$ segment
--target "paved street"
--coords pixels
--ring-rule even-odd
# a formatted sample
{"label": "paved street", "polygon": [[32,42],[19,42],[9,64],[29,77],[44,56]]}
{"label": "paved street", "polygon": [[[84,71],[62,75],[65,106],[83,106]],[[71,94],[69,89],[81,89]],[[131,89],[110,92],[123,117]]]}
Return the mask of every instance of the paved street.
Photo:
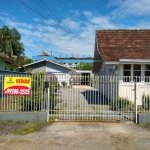
{"label": "paved street", "polygon": [[145,128],[135,125],[131,122],[121,123],[73,123],[69,122],[71,123],[54,123],[46,127],[35,133],[24,136],[9,134],[2,136],[0,136],[0,149],[3,150],[149,150],[150,146],[150,129]]}

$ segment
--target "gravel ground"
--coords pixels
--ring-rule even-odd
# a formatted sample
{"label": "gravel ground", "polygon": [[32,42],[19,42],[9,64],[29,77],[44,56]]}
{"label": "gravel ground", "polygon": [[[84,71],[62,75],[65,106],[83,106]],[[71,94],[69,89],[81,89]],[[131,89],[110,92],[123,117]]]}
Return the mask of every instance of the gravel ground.
{"label": "gravel ground", "polygon": [[[30,134],[23,136],[11,134],[5,134],[0,137],[0,150],[56,150],[150,150],[150,129],[142,127],[135,125],[131,122],[119,123],[67,123],[60,122],[62,123],[54,123],[41,129],[40,131]],[[5,127],[11,124],[7,123],[9,124],[5,124]],[[10,125],[9,128],[13,128]]]}
{"label": "gravel ground", "polygon": [[[98,106],[101,106],[100,101],[98,101],[99,97],[98,98],[97,90],[92,88],[93,87],[87,86],[81,86],[75,85],[77,86],[73,86],[73,88],[67,87],[69,88],[61,88],[61,92],[59,96],[58,94],[58,98],[61,100],[61,104],[58,104],[61,110],[63,109],[66,110],[71,110],[73,111],[78,110],[78,111],[82,110],[82,112],[86,111],[87,110],[91,112],[95,112],[95,110],[94,106],[98,108]],[[104,109],[106,110],[110,109],[108,107]],[[104,104],[103,107],[105,107]]]}

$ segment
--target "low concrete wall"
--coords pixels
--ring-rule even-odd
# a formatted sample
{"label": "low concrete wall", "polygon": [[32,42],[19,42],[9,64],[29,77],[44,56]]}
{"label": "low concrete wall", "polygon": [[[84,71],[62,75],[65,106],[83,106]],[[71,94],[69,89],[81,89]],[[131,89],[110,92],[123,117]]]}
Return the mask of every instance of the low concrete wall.
{"label": "low concrete wall", "polygon": [[32,122],[37,121],[42,123],[43,122],[47,122],[48,120],[49,115],[45,112],[0,112],[0,121],[10,120],[13,121],[25,121]]}
{"label": "low concrete wall", "polygon": [[146,123],[150,123],[150,113],[138,113],[137,116],[137,123],[140,124],[145,125]]}

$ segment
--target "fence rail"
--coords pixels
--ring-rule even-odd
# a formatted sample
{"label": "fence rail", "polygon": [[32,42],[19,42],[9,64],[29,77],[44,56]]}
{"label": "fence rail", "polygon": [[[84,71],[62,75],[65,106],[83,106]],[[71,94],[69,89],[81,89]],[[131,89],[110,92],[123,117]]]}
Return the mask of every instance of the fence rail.
{"label": "fence rail", "polygon": [[[0,105],[0,111],[49,111],[50,120],[56,119],[60,121],[114,121],[121,120],[119,121],[135,120],[135,109],[136,107],[138,112],[150,112],[150,87],[149,80],[144,80],[147,78],[137,78],[134,81],[128,77],[125,80],[125,77],[107,76],[97,76],[93,77],[87,76],[76,76],[78,75],[70,76],[65,76],[61,77],[61,75],[48,75],[39,74],[35,75],[8,75],[12,77],[18,76],[31,77],[32,81],[31,86],[31,96],[12,96],[4,95],[4,77],[7,75],[0,75],[0,84],[1,90]],[[49,87],[46,87],[45,82],[49,83]]]}

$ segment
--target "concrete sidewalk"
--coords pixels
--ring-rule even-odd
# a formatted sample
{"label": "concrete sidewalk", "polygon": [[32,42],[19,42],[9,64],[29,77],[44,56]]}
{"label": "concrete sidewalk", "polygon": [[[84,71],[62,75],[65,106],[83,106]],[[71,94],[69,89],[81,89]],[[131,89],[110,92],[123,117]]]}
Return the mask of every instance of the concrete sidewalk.
{"label": "concrete sidewalk", "polygon": [[10,135],[2,136],[0,138],[0,150],[149,150],[150,148],[150,129],[145,128],[135,125],[131,122],[121,123],[63,123],[59,122],[61,123],[54,123],[46,127],[45,127],[39,131],[25,136]]}

